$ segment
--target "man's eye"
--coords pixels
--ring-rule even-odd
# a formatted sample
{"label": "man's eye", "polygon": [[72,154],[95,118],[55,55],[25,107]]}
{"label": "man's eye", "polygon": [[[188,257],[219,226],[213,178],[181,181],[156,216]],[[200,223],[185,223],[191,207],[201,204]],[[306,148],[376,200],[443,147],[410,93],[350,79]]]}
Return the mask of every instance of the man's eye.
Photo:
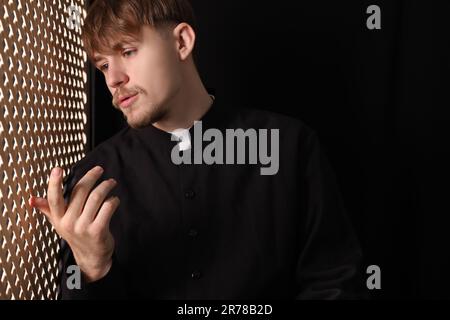
{"label": "man's eye", "polygon": [[100,70],[103,71],[107,68],[108,64],[104,64],[100,66]]}
{"label": "man's eye", "polygon": [[124,56],[128,56],[136,51],[134,50],[127,50],[129,51],[124,51],[123,54]]}

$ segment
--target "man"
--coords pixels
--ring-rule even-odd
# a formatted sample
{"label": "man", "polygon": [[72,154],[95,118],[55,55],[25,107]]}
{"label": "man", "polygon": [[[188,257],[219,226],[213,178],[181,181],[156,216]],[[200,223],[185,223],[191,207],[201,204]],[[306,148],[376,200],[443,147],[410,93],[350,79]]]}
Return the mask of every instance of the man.
{"label": "man", "polygon": [[[249,109],[236,110],[223,105],[221,97],[210,97],[199,76],[192,56],[195,41],[194,20],[192,10],[187,0],[148,0],[114,1],[98,0],[91,6],[83,28],[84,43],[90,58],[104,74],[106,83],[113,97],[113,105],[123,113],[128,126],[89,153],[73,167],[64,181],[59,169],[52,170],[46,199],[31,197],[30,203],[46,215],[62,239],[61,295],[63,299],[144,298],[171,299],[250,299],[254,298],[316,299],[355,298],[362,284],[358,277],[361,254],[358,244],[345,214],[331,169],[319,145],[316,134],[299,120],[268,112]],[[230,129],[240,129],[248,134],[249,153],[243,156],[242,149],[226,141],[227,150],[220,150],[220,137],[229,137]],[[81,290],[68,286],[67,268],[76,264],[82,272]],[[256,154],[266,166],[270,149],[274,167],[268,168],[250,161]],[[199,122],[202,130],[211,130],[208,138],[198,139]],[[182,131],[183,148],[172,136]],[[201,162],[179,161],[193,155]],[[203,149],[206,141],[215,141],[208,151]],[[254,132],[260,133],[255,150]]]}

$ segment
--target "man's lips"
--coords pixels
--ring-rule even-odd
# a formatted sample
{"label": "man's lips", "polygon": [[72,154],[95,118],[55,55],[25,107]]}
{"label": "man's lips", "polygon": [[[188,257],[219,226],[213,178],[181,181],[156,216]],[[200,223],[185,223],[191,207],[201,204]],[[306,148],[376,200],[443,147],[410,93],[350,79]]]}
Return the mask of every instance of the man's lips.
{"label": "man's lips", "polygon": [[120,107],[125,108],[129,106],[135,99],[135,98],[138,94],[137,92],[136,94],[120,97],[119,98],[119,105]]}

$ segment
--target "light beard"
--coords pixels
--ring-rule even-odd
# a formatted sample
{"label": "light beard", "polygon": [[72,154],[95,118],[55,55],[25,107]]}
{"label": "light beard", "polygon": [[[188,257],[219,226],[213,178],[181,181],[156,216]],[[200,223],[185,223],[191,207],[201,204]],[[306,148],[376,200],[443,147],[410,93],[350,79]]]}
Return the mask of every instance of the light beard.
{"label": "light beard", "polygon": [[[134,110],[134,113],[138,113],[141,111],[145,114],[139,115],[132,119],[128,119],[132,117],[127,117],[126,113],[122,112],[124,118],[130,127],[134,129],[138,129],[146,127],[163,119],[167,116],[168,112],[167,107],[159,105],[160,106],[155,106],[150,108],[150,110],[140,110],[136,108],[138,110]],[[140,107],[143,108],[143,106]]]}

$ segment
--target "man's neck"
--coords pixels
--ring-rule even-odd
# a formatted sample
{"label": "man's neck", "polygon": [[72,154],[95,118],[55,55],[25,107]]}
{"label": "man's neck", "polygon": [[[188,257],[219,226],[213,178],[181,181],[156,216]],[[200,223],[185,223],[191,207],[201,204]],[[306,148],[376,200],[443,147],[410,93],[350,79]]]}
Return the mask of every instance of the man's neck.
{"label": "man's neck", "polygon": [[200,120],[213,104],[213,99],[204,87],[201,81],[197,81],[196,85],[190,85],[190,86],[180,90],[179,94],[176,95],[171,103],[170,109],[168,115],[163,120],[153,123],[153,126],[159,129],[167,132],[171,132],[177,129],[188,129],[193,125],[195,121]]}

